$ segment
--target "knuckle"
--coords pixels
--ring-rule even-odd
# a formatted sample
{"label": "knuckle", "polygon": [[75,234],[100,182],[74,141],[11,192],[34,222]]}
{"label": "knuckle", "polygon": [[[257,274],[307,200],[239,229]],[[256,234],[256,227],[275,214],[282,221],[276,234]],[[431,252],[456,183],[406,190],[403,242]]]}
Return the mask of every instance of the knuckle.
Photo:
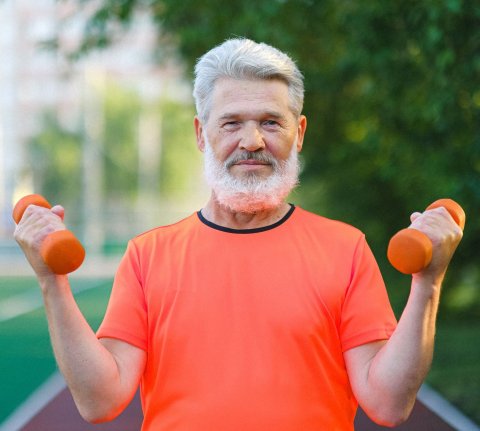
{"label": "knuckle", "polygon": [[20,228],[18,227],[16,227],[13,234],[14,239],[18,242],[21,242],[22,240],[22,233]]}
{"label": "knuckle", "polygon": [[24,213],[24,217],[29,217],[36,213],[40,208],[37,206],[33,205],[29,205],[25,210]]}
{"label": "knuckle", "polygon": [[38,234],[39,238],[44,238],[55,231],[58,230],[55,226],[51,224],[48,224],[39,230]]}
{"label": "knuckle", "polygon": [[464,234],[462,229],[461,228],[457,226],[454,233],[456,239],[459,241],[463,238],[463,234]]}

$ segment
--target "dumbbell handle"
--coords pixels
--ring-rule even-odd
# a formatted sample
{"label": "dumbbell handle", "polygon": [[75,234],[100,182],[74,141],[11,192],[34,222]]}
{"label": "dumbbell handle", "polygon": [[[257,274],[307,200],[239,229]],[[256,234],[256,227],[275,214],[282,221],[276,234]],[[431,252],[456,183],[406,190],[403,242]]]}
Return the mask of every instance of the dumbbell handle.
{"label": "dumbbell handle", "polygon": [[[56,274],[67,274],[73,272],[82,264],[85,257],[85,250],[80,242],[70,230],[59,230],[48,234],[43,241],[40,248],[40,253],[47,266]],[[36,194],[32,194],[24,197],[18,201],[13,210],[12,217],[18,225],[25,211],[29,205],[35,205],[44,207],[50,209],[51,205],[43,196]]]}
{"label": "dumbbell handle", "polygon": [[[387,256],[391,264],[399,271],[405,274],[413,274],[419,272],[428,266],[431,261],[433,248],[429,237],[423,233],[413,228],[407,228],[400,231],[391,238],[387,252]],[[464,211],[460,205],[451,199],[439,199],[427,207],[427,210],[440,207],[444,207],[463,231],[466,217]]]}

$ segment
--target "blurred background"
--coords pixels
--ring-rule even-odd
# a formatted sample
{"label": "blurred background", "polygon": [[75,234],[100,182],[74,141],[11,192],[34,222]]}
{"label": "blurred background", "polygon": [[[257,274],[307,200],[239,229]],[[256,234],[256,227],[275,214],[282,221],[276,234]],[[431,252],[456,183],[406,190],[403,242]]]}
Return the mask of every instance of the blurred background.
{"label": "blurred background", "polygon": [[293,192],[290,201],[320,214],[348,222],[364,230],[382,269],[395,311],[399,317],[408,295],[409,277],[396,273],[386,261],[385,252],[390,236],[409,224],[409,214],[444,196],[457,200],[467,212],[465,235],[449,270],[440,310],[436,355],[428,382],[464,412],[480,423],[480,384],[480,222],[477,216],[480,209],[480,1],[440,0],[411,1],[283,0],[226,2],[222,0],[4,0],[0,2],[0,260],[0,282],[5,293],[26,265],[12,237],[14,226],[11,216],[13,204],[26,193],[42,193],[53,203],[61,203],[67,210],[66,222],[86,246],[92,268],[112,270],[130,237],[158,225],[173,222],[199,209],[209,196],[202,177],[202,159],[195,146],[192,122],[195,113],[191,93],[192,70],[197,58],[227,37],[242,36],[269,43],[292,55],[305,75],[306,94],[304,111],[309,121],[302,159],[301,186]]}

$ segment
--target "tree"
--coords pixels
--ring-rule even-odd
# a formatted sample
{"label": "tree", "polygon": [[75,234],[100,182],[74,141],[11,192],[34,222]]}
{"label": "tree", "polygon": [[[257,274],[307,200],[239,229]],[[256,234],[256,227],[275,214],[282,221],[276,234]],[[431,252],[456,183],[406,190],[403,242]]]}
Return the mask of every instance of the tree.
{"label": "tree", "polygon": [[[94,110],[95,124],[87,126],[88,121],[81,121],[71,130],[51,112],[45,113],[40,132],[29,141],[29,169],[32,173],[36,192],[43,194],[56,203],[61,202],[66,208],[67,224],[83,238],[87,246],[93,243],[109,251],[124,250],[125,243],[133,235],[162,223],[171,222],[172,202],[176,202],[175,207],[177,213],[185,214],[193,195],[202,194],[200,153],[196,152],[192,155],[190,150],[195,148],[194,132],[192,126],[193,106],[166,98],[148,102],[142,101],[134,91],[123,88],[113,82],[108,82],[101,88],[92,88],[94,103],[99,106]],[[88,202],[90,195],[84,192],[92,176],[96,177],[90,187],[95,188],[96,203]],[[83,156],[88,139],[96,141],[91,149],[93,156],[88,160]],[[92,240],[88,227],[89,222],[97,226],[102,234]],[[142,133],[145,117],[150,123]],[[89,128],[93,128],[98,136],[93,136]],[[182,207],[178,202],[186,202]]]}
{"label": "tree", "polygon": [[[452,266],[447,286],[452,295],[464,288],[467,279],[479,281],[477,266],[480,223],[475,216],[480,208],[480,3],[459,0],[395,1],[391,2],[334,0],[286,0],[227,2],[220,0],[105,0],[101,2],[82,0],[81,4],[93,10],[85,28],[84,38],[74,54],[105,46],[115,40],[139,10],[148,10],[157,25],[160,57],[176,48],[190,71],[199,56],[228,37],[241,36],[269,43],[291,54],[305,74],[306,88],[305,112],[310,120],[304,152],[305,167],[302,176],[303,186],[295,197],[306,207],[355,224],[365,231],[388,276],[393,278],[383,258],[389,237],[397,230],[408,224],[408,215],[440,197],[452,197],[463,205],[467,213],[466,235]],[[478,317],[480,298],[478,292],[462,310],[464,316],[466,308]]]}
{"label": "tree", "polygon": [[[309,119],[304,154],[303,184],[293,197],[294,201],[309,209],[352,223],[365,231],[382,268],[396,311],[402,308],[409,289],[394,286],[401,284],[408,286],[408,281],[393,270],[384,258],[389,236],[408,224],[408,215],[415,210],[420,210],[439,197],[450,197],[462,204],[468,214],[465,235],[452,264],[444,289],[440,319],[454,318],[477,321],[480,314],[480,277],[478,240],[480,232],[479,210],[480,206],[480,2],[457,0],[393,1],[367,0],[359,2],[348,0],[244,0],[234,2],[211,0],[76,0],[91,12],[81,44],[66,55],[74,58],[93,49],[102,48],[115,41],[130,24],[136,13],[145,11],[152,16],[158,31],[158,57],[160,61],[170,55],[179,55],[191,72],[197,58],[215,45],[230,37],[241,36],[269,43],[289,53],[298,63],[305,76],[306,88],[305,112]],[[448,354],[448,376],[437,374],[436,383],[445,382],[442,390],[450,390],[452,381],[458,376],[457,392],[449,395],[478,420],[478,396],[472,374],[452,374]],[[460,352],[460,342],[458,355],[471,356],[467,346]]]}
{"label": "tree", "polygon": [[33,183],[37,192],[45,194],[47,198],[55,196],[55,200],[52,204],[60,202],[66,207],[74,209],[68,213],[69,224],[74,226],[80,222],[78,216],[71,219],[70,215],[80,214],[81,191],[80,187],[82,175],[81,156],[81,150],[82,142],[81,133],[69,130],[62,126],[53,112],[45,112],[42,123],[42,130],[29,141],[29,163],[33,177]]}

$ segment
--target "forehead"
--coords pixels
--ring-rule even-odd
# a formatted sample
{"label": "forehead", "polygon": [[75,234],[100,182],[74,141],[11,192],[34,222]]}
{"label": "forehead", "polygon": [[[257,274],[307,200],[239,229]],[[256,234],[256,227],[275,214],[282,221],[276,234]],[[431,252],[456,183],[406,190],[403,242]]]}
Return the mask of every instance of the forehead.
{"label": "forehead", "polygon": [[211,117],[218,117],[227,113],[240,114],[250,112],[272,111],[285,113],[289,110],[289,95],[287,83],[277,79],[267,80],[242,80],[230,78],[222,78],[216,81],[213,92],[210,113]]}

